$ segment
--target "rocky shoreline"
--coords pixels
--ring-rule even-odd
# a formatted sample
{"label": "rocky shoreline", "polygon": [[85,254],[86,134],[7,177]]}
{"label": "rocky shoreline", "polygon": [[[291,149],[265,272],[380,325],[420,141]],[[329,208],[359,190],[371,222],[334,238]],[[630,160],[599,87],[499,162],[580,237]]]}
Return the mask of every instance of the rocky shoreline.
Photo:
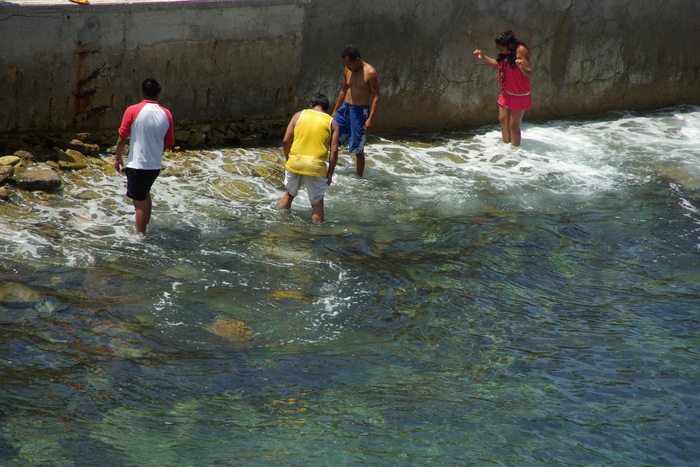
{"label": "rocky shoreline", "polygon": [[[5,201],[9,199],[12,190],[56,192],[62,185],[62,173],[91,168],[97,168],[109,174],[114,171],[112,158],[117,137],[115,132],[93,132],[36,134],[38,133],[0,135],[0,200]],[[237,147],[250,148],[259,146],[265,142],[282,137],[287,120],[261,118],[254,121],[240,121],[185,125],[177,127],[175,131],[176,146],[168,150],[171,154],[190,150],[207,149],[222,147]]]}

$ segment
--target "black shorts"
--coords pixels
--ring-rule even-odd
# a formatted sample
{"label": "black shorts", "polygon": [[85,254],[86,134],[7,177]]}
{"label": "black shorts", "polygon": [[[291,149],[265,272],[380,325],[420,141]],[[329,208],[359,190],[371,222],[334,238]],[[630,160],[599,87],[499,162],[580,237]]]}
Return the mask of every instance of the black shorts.
{"label": "black shorts", "polygon": [[160,169],[154,170],[147,170],[126,168],[127,186],[127,191],[126,196],[136,201],[145,201],[154,182],[160,173]]}

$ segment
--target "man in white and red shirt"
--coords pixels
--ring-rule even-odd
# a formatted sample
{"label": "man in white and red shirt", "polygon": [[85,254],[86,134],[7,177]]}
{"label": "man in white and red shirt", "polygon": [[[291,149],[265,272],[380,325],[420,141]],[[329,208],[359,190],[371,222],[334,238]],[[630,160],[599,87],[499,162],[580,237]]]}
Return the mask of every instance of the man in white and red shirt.
{"label": "man in white and red shirt", "polygon": [[127,196],[132,199],[136,211],[135,224],[138,233],[144,234],[147,226],[150,221],[152,205],[150,190],[162,167],[163,148],[173,146],[175,142],[173,119],[170,111],[158,104],[161,90],[160,84],[154,79],[146,79],[142,84],[142,92],[144,100],[138,104],[128,107],[123,117],[115,152],[115,169],[120,173],[124,164],[122,157],[127,141],[130,137],[129,153],[125,171],[127,178]]}

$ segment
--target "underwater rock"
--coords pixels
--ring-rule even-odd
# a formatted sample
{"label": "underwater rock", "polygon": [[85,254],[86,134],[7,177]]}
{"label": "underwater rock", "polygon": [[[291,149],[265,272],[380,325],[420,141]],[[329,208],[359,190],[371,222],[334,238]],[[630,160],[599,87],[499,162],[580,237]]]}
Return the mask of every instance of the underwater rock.
{"label": "underwater rock", "polygon": [[81,162],[69,162],[60,160],[58,163],[58,167],[62,170],[66,171],[71,170],[80,170],[84,169],[88,166],[86,162],[85,161]]}
{"label": "underwater rock", "polygon": [[81,192],[76,195],[75,196],[76,199],[88,200],[92,200],[102,198],[102,195],[92,190],[86,190]]}
{"label": "underwater rock", "polygon": [[6,282],[0,285],[0,302],[5,304],[26,305],[39,303],[42,299],[41,295],[30,288],[22,284],[13,282]]}
{"label": "underwater rock", "polygon": [[94,166],[100,168],[112,167],[114,166],[110,163],[100,158],[96,157],[86,157],[86,163],[91,166]]}
{"label": "underwater rock", "polygon": [[692,190],[696,190],[700,189],[700,177],[697,176],[685,170],[673,167],[661,167],[653,170],[665,178],[680,185],[686,189]]}
{"label": "underwater rock", "polygon": [[103,226],[95,225],[85,229],[86,232],[97,236],[102,236],[111,235],[115,233],[115,228],[108,226]]}
{"label": "underwater rock", "polygon": [[261,157],[262,159],[266,161],[275,163],[280,162],[280,161],[279,157],[272,155],[263,154]]}
{"label": "underwater rock", "polygon": [[276,164],[267,164],[265,165],[257,165],[253,167],[253,171],[259,176],[264,178],[270,182],[271,182],[273,186],[280,188],[284,187],[284,166]]}
{"label": "underwater rock", "polygon": [[239,180],[221,179],[217,179],[212,184],[215,190],[215,193],[227,199],[243,201],[249,200],[256,196],[256,187],[251,183]]}
{"label": "underwater rock", "polygon": [[226,164],[221,166],[221,169],[231,174],[237,175],[248,176],[252,176],[253,173],[249,167],[243,165],[237,164]]}
{"label": "underwater rock", "polygon": [[254,332],[250,327],[241,321],[230,318],[222,317],[218,317],[214,322],[207,327],[207,330],[220,337],[233,342],[240,342],[249,340],[253,336]]}
{"label": "underwater rock", "polygon": [[53,191],[60,187],[62,183],[60,176],[53,169],[35,169],[33,170],[23,170],[13,176],[14,182],[19,188],[30,191]]}
{"label": "underwater rock", "polygon": [[[8,190],[4,187],[0,187],[0,200],[5,200],[9,199],[9,194]],[[1,179],[0,181],[1,183]]]}

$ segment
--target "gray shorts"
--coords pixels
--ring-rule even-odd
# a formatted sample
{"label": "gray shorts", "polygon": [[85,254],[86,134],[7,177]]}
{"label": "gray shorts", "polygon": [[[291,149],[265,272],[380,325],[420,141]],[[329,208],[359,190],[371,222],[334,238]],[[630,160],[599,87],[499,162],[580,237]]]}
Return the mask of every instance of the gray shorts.
{"label": "gray shorts", "polygon": [[285,186],[290,195],[296,197],[301,186],[305,184],[310,203],[313,205],[320,203],[323,199],[328,187],[327,178],[314,176],[302,175],[285,170]]}

